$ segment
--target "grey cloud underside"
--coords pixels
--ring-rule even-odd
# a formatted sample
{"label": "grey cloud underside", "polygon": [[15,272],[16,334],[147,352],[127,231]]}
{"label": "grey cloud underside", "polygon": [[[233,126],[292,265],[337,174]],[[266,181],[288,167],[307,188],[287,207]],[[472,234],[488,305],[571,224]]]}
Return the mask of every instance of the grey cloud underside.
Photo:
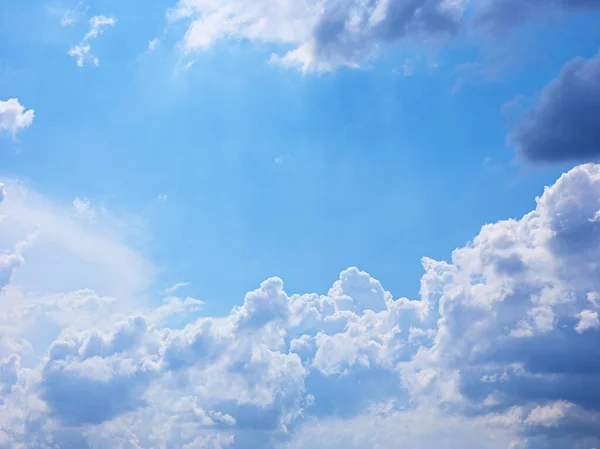
{"label": "grey cloud underside", "polygon": [[600,1],[596,0],[490,0],[477,11],[476,17],[476,21],[493,30],[498,32],[505,31],[529,19],[542,18],[547,18],[558,15],[562,13],[571,13],[591,11],[600,8]]}
{"label": "grey cloud underside", "polygon": [[416,38],[430,36],[445,36],[454,34],[459,30],[461,22],[457,12],[444,6],[444,0],[392,0],[386,3],[371,0],[367,2],[354,2],[330,1],[313,32],[313,37],[315,44],[315,53],[319,59],[343,59],[349,61],[358,61],[379,45],[390,44],[405,38]]}
{"label": "grey cloud underside", "polygon": [[[527,112],[523,120],[509,135],[509,141],[523,158],[536,162],[551,162],[595,160],[600,154],[600,54],[589,59],[577,58],[572,60],[563,68],[559,76],[543,89],[532,109]],[[573,238],[586,234],[575,232]],[[581,244],[585,244],[584,238]]]}
{"label": "grey cloud underside", "polygon": [[481,24],[494,30],[507,30],[526,20],[542,20],[557,16],[600,9],[600,0],[485,0],[474,2],[459,0],[338,0],[283,2],[276,0],[232,0],[226,3],[203,0],[180,0],[168,15],[173,20],[190,19],[191,23],[185,36],[184,45],[187,50],[204,50],[220,39],[247,39],[252,41],[282,43],[291,48],[287,53],[273,55],[273,61],[289,66],[299,67],[304,71],[329,71],[341,66],[359,67],[385,47],[402,42],[430,42],[451,37],[466,31],[481,30]]}

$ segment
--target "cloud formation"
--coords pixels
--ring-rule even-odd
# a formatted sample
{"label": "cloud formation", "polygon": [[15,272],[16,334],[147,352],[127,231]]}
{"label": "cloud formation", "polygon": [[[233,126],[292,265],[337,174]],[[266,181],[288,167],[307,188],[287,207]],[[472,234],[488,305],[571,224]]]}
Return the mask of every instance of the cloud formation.
{"label": "cloud formation", "polygon": [[[454,251],[450,263],[425,258],[420,299],[396,298],[369,274],[353,267],[343,271],[326,294],[288,294],[281,278],[268,278],[224,317],[198,316],[202,301],[174,296],[173,288],[159,305],[129,303],[129,307],[89,290],[73,290],[58,294],[34,292],[27,295],[8,277],[0,293],[0,444],[6,447],[152,448],[358,448],[394,447],[410,449],[431,447],[476,449],[484,445],[493,449],[597,447],[600,442],[600,365],[595,357],[600,340],[598,313],[600,309],[600,220],[600,165],[587,164],[573,169],[544,191],[535,209],[520,219],[485,225],[471,243]],[[6,204],[0,204],[1,214],[20,213]],[[35,254],[26,250],[21,256],[29,263]],[[12,185],[7,185],[8,198],[14,198]]]}
{"label": "cloud formation", "polygon": [[19,100],[16,98],[12,98],[5,101],[0,101],[0,133],[5,132],[9,133],[14,137],[24,129],[28,127],[33,123],[34,115],[34,110],[32,109],[26,110],[24,106],[20,104]]}
{"label": "cloud formation", "polygon": [[289,1],[267,0],[254,1],[248,0],[180,0],[167,14],[170,22],[185,20],[189,23],[183,42],[183,49],[188,52],[207,50],[221,39],[248,40],[261,44],[272,44],[280,48],[271,56],[271,62],[301,69],[303,72],[330,71],[342,66],[351,67],[362,66],[382,50],[399,43],[431,43],[454,37],[464,31],[506,31],[527,20],[549,18],[553,16],[598,9],[600,4],[595,0],[485,0],[474,2],[463,0],[351,0],[347,1],[331,0],[318,1],[314,0]]}
{"label": "cloud formation", "polygon": [[511,133],[508,139],[510,144],[515,146],[518,154],[531,161],[542,162],[584,161],[595,160],[600,154],[600,53],[586,60],[580,57],[574,59],[565,65],[558,77],[543,89],[534,105],[521,122]]}
{"label": "cloud formation", "polygon": [[100,64],[100,60],[93,55],[90,41],[95,39],[102,34],[107,29],[115,26],[117,21],[116,17],[109,17],[102,15],[98,15],[90,18],[90,28],[81,41],[70,49],[68,53],[71,56],[76,58],[77,67],[83,67],[86,61],[90,61],[94,66],[98,67]]}
{"label": "cloud formation", "polygon": [[558,14],[565,13],[585,12],[600,8],[600,4],[595,0],[532,0],[528,1],[516,0],[490,0],[484,2],[477,14],[478,21],[488,27],[495,31],[504,31],[526,20],[533,18],[547,18]]}
{"label": "cloud formation", "polygon": [[334,0],[318,2],[312,0],[288,1],[263,0],[256,2],[245,0],[237,0],[226,2],[202,0],[181,0],[169,13],[170,20],[189,19],[191,23],[184,39],[185,48],[189,51],[206,49],[222,38],[244,39],[281,44],[292,48],[282,54],[275,54],[272,59],[276,62],[300,68],[304,71],[327,71],[339,66],[356,66],[376,53],[378,49],[405,39],[426,40],[455,34],[461,25],[462,0],[396,0],[368,2],[357,0],[345,2]]}

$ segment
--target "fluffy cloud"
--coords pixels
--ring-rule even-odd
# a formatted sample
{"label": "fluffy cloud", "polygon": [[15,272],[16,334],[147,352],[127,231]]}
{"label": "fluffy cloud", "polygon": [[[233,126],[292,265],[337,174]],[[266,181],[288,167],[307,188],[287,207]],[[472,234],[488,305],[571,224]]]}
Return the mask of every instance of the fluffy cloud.
{"label": "fluffy cloud", "polygon": [[523,121],[509,136],[509,141],[524,158],[537,162],[584,161],[597,158],[600,154],[600,53],[589,59],[575,58],[564,67],[558,77],[543,89],[536,103],[526,116]]}
{"label": "fluffy cloud", "polygon": [[32,124],[34,117],[34,109],[25,110],[25,107],[21,105],[17,98],[12,98],[5,101],[0,101],[0,133],[5,132],[9,132],[14,138],[21,131]]}
{"label": "fluffy cloud", "polygon": [[116,25],[117,19],[114,17],[109,17],[101,15],[90,18],[90,28],[81,41],[70,49],[68,53],[71,56],[76,58],[77,67],[83,67],[86,61],[90,61],[96,67],[100,65],[100,60],[93,55],[90,41],[94,40],[99,36],[104,33],[105,30]]}
{"label": "fluffy cloud", "polygon": [[292,49],[282,55],[274,55],[273,60],[286,65],[301,67],[305,71],[330,70],[338,66],[357,66],[380,48],[405,39],[423,40],[454,34],[460,26],[462,6],[462,0],[396,0],[367,2],[360,0],[342,2],[335,0],[320,2],[312,0],[290,1],[263,0],[259,2],[236,0],[227,2],[207,0],[180,0],[176,7],[169,11],[170,20],[191,19],[191,24],[184,39],[186,50],[204,50],[222,38],[245,39],[286,45]]}
{"label": "fluffy cloud", "polygon": [[451,264],[431,261],[426,262],[428,285],[425,293],[430,301],[439,303],[439,317],[435,342],[430,348],[422,348],[411,364],[405,367],[404,377],[414,391],[436,396],[439,400],[476,414],[505,413],[516,408],[530,414],[518,424],[522,426],[560,427],[560,417],[569,414],[586,416],[586,424],[568,419],[560,430],[597,438],[598,434],[591,423],[600,423],[600,396],[594,393],[600,386],[600,367],[594,355],[600,336],[594,320],[598,305],[594,300],[600,287],[597,261],[600,256],[600,224],[594,219],[600,206],[600,166],[590,164],[578,167],[564,175],[537,200],[537,208],[519,220],[511,220],[484,227],[472,244],[454,251]]}
{"label": "fluffy cloud", "polygon": [[[379,447],[422,448],[489,447],[494,449],[598,447],[600,370],[596,355],[599,343],[600,253],[600,166],[589,164],[572,169],[544,192],[533,211],[521,218],[485,226],[471,243],[454,251],[450,263],[425,259],[420,299],[395,298],[371,275],[352,267],[343,271],[326,294],[287,294],[280,278],[267,279],[224,317],[197,317],[201,301],[175,297],[173,288],[160,306],[129,302],[128,306],[84,289],[58,294],[36,292],[24,295],[12,274],[0,295],[0,447],[164,448],[375,448]],[[16,274],[34,261],[34,250],[20,252],[27,265],[13,267]],[[8,203],[0,205],[1,214],[22,214]],[[189,318],[179,326],[173,315]],[[7,184],[8,198],[14,198],[12,184]]]}

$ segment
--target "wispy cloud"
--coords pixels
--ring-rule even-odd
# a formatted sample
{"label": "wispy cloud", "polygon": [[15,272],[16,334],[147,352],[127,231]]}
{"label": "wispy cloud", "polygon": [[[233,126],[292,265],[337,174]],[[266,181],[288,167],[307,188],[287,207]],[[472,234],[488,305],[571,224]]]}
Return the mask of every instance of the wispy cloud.
{"label": "wispy cloud", "polygon": [[71,26],[78,22],[84,18],[89,8],[82,2],[78,2],[76,6],[72,8],[68,8],[62,11],[61,25],[66,27],[67,26]]}
{"label": "wispy cloud", "polygon": [[151,52],[155,51],[157,49],[160,44],[160,39],[158,38],[153,38],[155,39],[150,40],[148,46],[148,51]]}
{"label": "wispy cloud", "polygon": [[92,54],[92,50],[90,42],[102,34],[103,34],[106,29],[116,26],[117,19],[113,16],[109,17],[102,15],[91,17],[90,22],[90,28],[81,41],[70,49],[68,53],[71,56],[76,58],[77,66],[79,67],[83,67],[86,61],[91,61],[96,67],[100,65],[100,60]]}
{"label": "wispy cloud", "polygon": [[190,283],[188,282],[179,282],[177,283],[176,283],[170,287],[165,289],[164,292],[169,295],[173,294],[174,292],[190,285]]}

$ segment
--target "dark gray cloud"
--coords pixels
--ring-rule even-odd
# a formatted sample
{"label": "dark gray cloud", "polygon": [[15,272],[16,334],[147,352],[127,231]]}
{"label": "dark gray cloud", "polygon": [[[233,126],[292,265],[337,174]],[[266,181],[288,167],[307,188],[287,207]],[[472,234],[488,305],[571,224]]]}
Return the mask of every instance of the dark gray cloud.
{"label": "dark gray cloud", "polygon": [[359,63],[362,58],[369,55],[377,46],[393,43],[402,39],[412,37],[454,35],[462,25],[459,10],[447,6],[443,0],[392,0],[387,2],[370,1],[366,2],[350,2],[330,1],[326,10],[313,31],[313,37],[315,44],[315,52],[319,60],[341,60]]}
{"label": "dark gray cloud", "polygon": [[508,140],[525,159],[538,162],[588,161],[597,159],[600,154],[600,54],[586,60],[580,57],[574,59],[565,66],[558,77],[543,89],[536,103],[526,114],[522,121],[510,134]]}

